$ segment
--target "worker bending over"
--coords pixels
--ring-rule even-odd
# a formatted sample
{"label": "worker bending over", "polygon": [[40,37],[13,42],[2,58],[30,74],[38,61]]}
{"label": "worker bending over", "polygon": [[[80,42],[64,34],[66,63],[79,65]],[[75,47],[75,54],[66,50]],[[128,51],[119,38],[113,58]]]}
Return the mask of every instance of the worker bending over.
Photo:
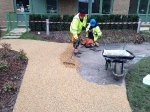
{"label": "worker bending over", "polygon": [[86,27],[87,17],[87,15],[86,15],[84,10],[82,10],[76,15],[75,15],[71,23],[70,27],[70,31],[73,45],[74,52],[75,56],[77,54],[81,54],[78,49],[78,47],[80,43],[80,34],[84,26],[85,27]]}

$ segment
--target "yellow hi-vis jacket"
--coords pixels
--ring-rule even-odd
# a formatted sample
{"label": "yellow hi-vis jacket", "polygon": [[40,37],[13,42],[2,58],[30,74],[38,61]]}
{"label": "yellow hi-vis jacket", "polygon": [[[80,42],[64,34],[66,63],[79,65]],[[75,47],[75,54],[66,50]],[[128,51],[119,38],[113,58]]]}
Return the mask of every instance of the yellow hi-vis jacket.
{"label": "yellow hi-vis jacket", "polygon": [[87,17],[87,15],[85,15],[84,19],[83,17],[83,22],[81,22],[79,17],[79,13],[76,15],[75,15],[71,23],[70,28],[70,34],[71,32],[76,40],[78,37],[77,33],[78,34],[80,34],[82,30],[83,27],[86,27]]}
{"label": "yellow hi-vis jacket", "polygon": [[[102,36],[102,33],[99,27],[100,26],[97,26],[92,29],[94,40],[94,42],[97,41],[100,36]],[[88,37],[88,33],[90,26],[90,22],[89,24],[86,28],[86,37]]]}

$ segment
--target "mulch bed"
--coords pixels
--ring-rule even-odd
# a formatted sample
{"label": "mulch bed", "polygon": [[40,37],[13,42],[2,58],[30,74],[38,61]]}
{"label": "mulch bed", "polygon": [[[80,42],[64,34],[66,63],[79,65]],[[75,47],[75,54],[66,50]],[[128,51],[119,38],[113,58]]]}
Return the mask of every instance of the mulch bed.
{"label": "mulch bed", "polygon": [[[17,52],[12,50],[10,50],[9,56],[5,58],[2,57],[2,55],[0,55],[0,61],[5,61],[8,65],[8,69],[4,70],[5,71],[0,70],[0,112],[12,112],[14,107],[14,105],[16,101],[19,90],[24,74],[28,61],[29,60],[17,60],[16,57]],[[0,49],[0,54],[2,54],[2,49]]]}
{"label": "mulch bed", "polygon": [[[109,43],[134,43],[135,38],[136,30],[133,30],[125,29],[123,30],[102,30],[102,35],[103,35],[102,37],[98,39],[98,41],[100,44]],[[50,35],[46,35],[46,31],[31,31],[31,33],[32,33],[39,36],[44,39],[48,40],[52,42],[66,43],[70,43],[71,42],[71,38],[70,33],[69,31],[50,31]],[[85,30],[81,32],[81,37],[83,40],[86,36],[85,35]],[[37,33],[40,32],[40,35]],[[141,36],[141,34],[138,35]]]}

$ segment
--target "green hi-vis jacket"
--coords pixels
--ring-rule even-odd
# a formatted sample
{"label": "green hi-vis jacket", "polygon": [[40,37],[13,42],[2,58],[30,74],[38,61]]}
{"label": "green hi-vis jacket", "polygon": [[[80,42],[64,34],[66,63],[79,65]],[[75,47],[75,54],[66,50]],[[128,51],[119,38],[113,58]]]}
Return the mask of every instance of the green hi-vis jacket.
{"label": "green hi-vis jacket", "polygon": [[76,15],[75,15],[71,23],[70,27],[70,31],[74,36],[75,39],[77,39],[78,37],[78,35],[76,35],[81,33],[83,27],[86,27],[87,17],[87,15],[83,18],[83,22],[81,22],[79,17],[79,13]]}
{"label": "green hi-vis jacket", "polygon": [[[92,29],[94,40],[95,41],[97,41],[100,36],[102,36],[102,33],[99,27],[100,26],[97,26]],[[90,26],[90,22],[86,29],[86,37],[88,37],[88,33]]]}

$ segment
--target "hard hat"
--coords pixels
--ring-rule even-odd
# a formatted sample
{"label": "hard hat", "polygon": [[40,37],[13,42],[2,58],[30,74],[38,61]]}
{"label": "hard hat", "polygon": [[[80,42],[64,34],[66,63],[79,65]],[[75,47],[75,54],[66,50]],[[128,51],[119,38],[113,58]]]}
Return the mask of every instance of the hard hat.
{"label": "hard hat", "polygon": [[83,17],[87,14],[85,14],[85,10],[80,10],[79,15],[79,16]]}
{"label": "hard hat", "polygon": [[91,27],[92,26],[96,26],[97,23],[95,19],[91,19],[90,22]]}

